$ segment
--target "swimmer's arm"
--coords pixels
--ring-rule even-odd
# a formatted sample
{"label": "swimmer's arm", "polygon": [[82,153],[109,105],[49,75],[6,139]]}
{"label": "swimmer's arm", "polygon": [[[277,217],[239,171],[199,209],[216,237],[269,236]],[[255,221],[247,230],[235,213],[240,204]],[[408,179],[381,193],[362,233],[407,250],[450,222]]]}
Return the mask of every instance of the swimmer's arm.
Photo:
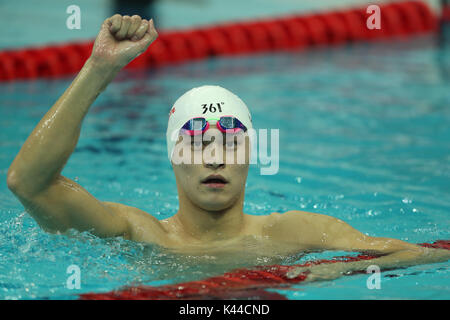
{"label": "swimmer's arm", "polygon": [[9,168],[7,179],[8,186],[15,194],[19,193],[23,196],[32,196],[51,185],[58,177],[68,159],[74,150],[79,138],[82,121],[93,102],[114,76],[117,70],[98,68],[92,60],[88,60],[70,86],[56,102],[40,121],[31,133],[25,142]]}
{"label": "swimmer's arm", "polygon": [[[95,43],[93,52],[73,82],[41,120],[25,142],[8,170],[7,185],[41,226],[48,231],[60,232],[72,227],[81,231],[92,230],[94,234],[104,237],[127,234],[127,221],[114,210],[100,202],[75,182],[61,175],[61,171],[75,147],[79,138],[82,121],[92,103],[113,78],[120,69],[140,53],[144,51],[157,35],[153,25],[144,20],[128,19],[128,25],[123,17],[117,15],[104,22]],[[133,28],[134,34],[126,33]],[[139,33],[139,37],[133,39]]]}
{"label": "swimmer's arm", "polygon": [[120,236],[126,239],[150,243],[165,244],[166,239],[165,232],[160,223],[155,217],[137,208],[123,204],[98,200],[77,183],[61,175],[51,186],[31,197],[23,197],[18,193],[18,197],[28,212],[45,231],[52,233],[64,233],[70,229],[74,229],[81,232],[86,231],[103,238]]}
{"label": "swimmer's arm", "polygon": [[8,173],[7,182],[9,188],[24,206],[26,210],[38,223],[45,230],[51,232],[65,232],[69,227],[82,231],[94,229],[94,234],[101,236],[112,236],[124,233],[123,222],[113,218],[112,213],[84,189],[73,181],[61,175],[62,169],[76,146],[80,133],[81,123],[91,104],[115,74],[115,70],[106,70],[97,68],[91,61],[87,61],[83,68],[69,87],[42,119],[25,142],[9,169]]}
{"label": "swimmer's arm", "polygon": [[109,237],[122,236],[129,239],[129,226],[126,211],[116,205],[106,202],[102,202],[98,200],[77,183],[63,176],[59,176],[50,186],[31,196],[19,193],[15,194],[24,206],[26,210],[35,220],[40,226],[44,230],[51,233],[64,233],[71,228],[81,232],[88,231],[97,236],[102,237]]}
{"label": "swimmer's arm", "polygon": [[382,270],[407,267],[415,265],[442,262],[446,261],[450,259],[450,250],[426,248],[399,240],[390,238],[368,236],[355,229],[341,220],[328,216],[319,214],[300,212],[290,212],[291,217],[288,217],[292,224],[297,224],[301,230],[306,233],[310,232],[308,246],[315,250],[336,250],[364,252],[370,254],[379,255],[380,257],[366,261],[346,262],[330,264],[324,264],[310,268],[312,275],[309,280],[324,278],[325,279],[335,278],[345,274],[357,271],[365,271],[370,265],[376,265]]}
{"label": "swimmer's arm", "polygon": [[81,232],[86,231],[100,237],[115,237],[120,236],[126,239],[151,243],[161,243],[166,239],[164,230],[158,220],[151,215],[137,208],[123,204],[98,200],[77,183],[61,175],[51,186],[32,197],[18,197],[28,212],[45,231],[52,233],[64,233],[70,229],[74,229]]}
{"label": "swimmer's arm", "polygon": [[[65,164],[74,150],[79,138],[82,122],[91,105],[97,97],[106,87],[120,70],[122,68],[147,48],[157,35],[153,25],[144,20],[129,18],[127,25],[125,17],[116,15],[104,21],[95,42],[92,54],[69,87],[40,121],[27,139],[8,170],[7,181],[8,186],[14,193],[23,196],[30,197],[47,188],[58,179]],[[130,40],[138,34],[140,39]],[[135,31],[130,34],[131,28]]]}
{"label": "swimmer's arm", "polygon": [[396,251],[374,259],[351,262],[341,262],[326,264],[322,264],[310,267],[300,267],[293,270],[288,273],[288,277],[295,277],[302,273],[307,272],[307,277],[305,281],[311,281],[330,280],[338,278],[344,275],[348,275],[356,272],[357,273],[366,272],[370,266],[374,266],[378,267],[380,271],[384,271],[393,269],[404,268],[417,265],[444,262],[450,260],[450,254],[449,250],[428,248],[419,248],[415,250],[410,250],[408,249]]}

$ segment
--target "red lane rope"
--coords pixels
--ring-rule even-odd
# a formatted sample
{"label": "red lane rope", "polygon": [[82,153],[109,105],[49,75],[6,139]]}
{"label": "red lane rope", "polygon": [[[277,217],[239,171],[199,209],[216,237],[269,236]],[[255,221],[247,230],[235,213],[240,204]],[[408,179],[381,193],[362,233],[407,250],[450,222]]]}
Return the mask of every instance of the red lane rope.
{"label": "red lane rope", "polygon": [[[364,255],[360,255],[355,257],[338,257],[332,260],[319,260],[310,262],[300,265],[281,265],[259,266],[252,269],[243,268],[234,270],[219,276],[211,277],[203,280],[156,287],[149,286],[127,287],[123,289],[105,293],[89,293],[80,295],[80,299],[87,300],[144,300],[151,299],[157,300],[186,299],[220,299],[239,298],[274,299],[285,299],[284,296],[271,292],[266,291],[263,289],[284,287],[304,281],[307,277],[309,273],[303,273],[294,278],[288,278],[286,273],[298,267],[306,267],[326,263],[349,262],[374,259],[377,256]],[[446,240],[439,240],[433,243],[422,243],[421,246],[433,248],[440,248],[450,250],[450,241]]]}
{"label": "red lane rope", "polygon": [[[437,31],[437,18],[425,3],[418,1],[407,1],[380,5],[381,13],[381,29],[368,30],[365,22],[369,16],[366,12],[366,8],[341,10],[333,12],[304,15],[293,15],[272,19],[263,19],[244,22],[238,22],[177,31],[161,31],[158,38],[151,44],[151,48],[130,63],[126,68],[139,68],[154,67],[216,56],[249,54],[267,51],[286,50],[294,50],[314,46],[333,45],[358,41],[370,41]],[[60,77],[78,72],[91,53],[93,41],[79,43],[65,44],[0,52],[0,81],[22,79],[34,79],[42,77]]]}

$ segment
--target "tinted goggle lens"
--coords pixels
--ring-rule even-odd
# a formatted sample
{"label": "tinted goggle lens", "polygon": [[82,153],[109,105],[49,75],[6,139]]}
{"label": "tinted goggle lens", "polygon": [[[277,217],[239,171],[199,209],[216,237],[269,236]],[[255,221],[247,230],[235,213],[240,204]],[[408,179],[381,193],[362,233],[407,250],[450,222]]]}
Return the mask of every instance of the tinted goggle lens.
{"label": "tinted goggle lens", "polygon": [[[209,119],[212,120],[218,120],[219,129],[226,130],[242,129],[244,131],[248,130],[237,118],[233,117],[222,117],[219,119]],[[206,131],[207,127],[207,120],[204,118],[193,118],[186,122],[182,129],[186,130],[190,133],[196,133],[200,131],[202,132]]]}
{"label": "tinted goggle lens", "polygon": [[236,118],[230,117],[224,117],[220,119],[219,122],[222,128],[227,129],[233,129],[237,128],[236,125],[237,124],[235,120],[237,120]]}
{"label": "tinted goggle lens", "polygon": [[189,120],[182,128],[186,130],[196,130],[194,131],[203,130],[206,126],[206,119],[202,118],[196,118]]}

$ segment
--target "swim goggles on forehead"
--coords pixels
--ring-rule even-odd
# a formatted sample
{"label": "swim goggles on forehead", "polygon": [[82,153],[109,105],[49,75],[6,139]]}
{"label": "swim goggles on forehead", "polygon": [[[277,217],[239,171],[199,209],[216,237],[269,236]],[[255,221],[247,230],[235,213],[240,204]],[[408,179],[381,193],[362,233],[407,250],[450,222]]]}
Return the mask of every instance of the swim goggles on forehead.
{"label": "swim goggles on forehead", "polygon": [[247,129],[236,117],[232,116],[223,116],[219,118],[209,118],[197,117],[189,120],[185,123],[181,129],[182,133],[192,136],[202,134],[208,130],[210,125],[209,121],[216,121],[216,125],[219,130],[224,133],[235,133],[241,131],[239,130],[247,131]]}

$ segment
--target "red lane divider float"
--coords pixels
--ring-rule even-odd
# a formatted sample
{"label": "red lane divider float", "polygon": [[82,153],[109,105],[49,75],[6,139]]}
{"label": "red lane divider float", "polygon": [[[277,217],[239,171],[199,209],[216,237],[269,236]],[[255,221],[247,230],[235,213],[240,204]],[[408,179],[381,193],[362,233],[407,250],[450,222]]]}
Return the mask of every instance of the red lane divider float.
{"label": "red lane divider float", "polygon": [[[142,68],[159,66],[215,56],[248,54],[267,51],[300,49],[313,46],[334,45],[358,41],[370,41],[437,31],[437,19],[428,6],[421,1],[406,1],[381,5],[381,30],[369,30],[366,25],[366,21],[369,16],[366,12],[366,8],[344,10],[333,12],[304,15],[294,15],[273,19],[263,19],[245,22],[238,22],[178,31],[160,31],[158,39],[152,44],[150,49],[130,63],[126,68]],[[79,71],[91,53],[93,41],[58,45],[36,48],[4,51],[0,53],[0,80],[31,79],[42,77],[57,77],[69,75]]]}
{"label": "red lane divider float", "polygon": [[[287,299],[282,295],[264,290],[270,288],[280,288],[299,283],[307,279],[308,273],[303,273],[294,278],[288,278],[286,273],[298,267],[307,267],[320,264],[328,263],[362,261],[377,258],[374,256],[364,255],[360,255],[355,257],[341,257],[331,260],[321,260],[310,262],[300,265],[281,265],[261,266],[251,269],[243,268],[232,271],[219,276],[208,278],[203,280],[156,287],[148,286],[128,287],[115,291],[104,293],[89,293],[80,295],[80,299],[87,300],[146,300],[150,299],[154,300],[195,299],[235,299],[239,298],[262,299]],[[450,251],[450,241],[446,240],[440,240],[433,243],[424,243],[419,245],[426,247],[446,249]]]}

